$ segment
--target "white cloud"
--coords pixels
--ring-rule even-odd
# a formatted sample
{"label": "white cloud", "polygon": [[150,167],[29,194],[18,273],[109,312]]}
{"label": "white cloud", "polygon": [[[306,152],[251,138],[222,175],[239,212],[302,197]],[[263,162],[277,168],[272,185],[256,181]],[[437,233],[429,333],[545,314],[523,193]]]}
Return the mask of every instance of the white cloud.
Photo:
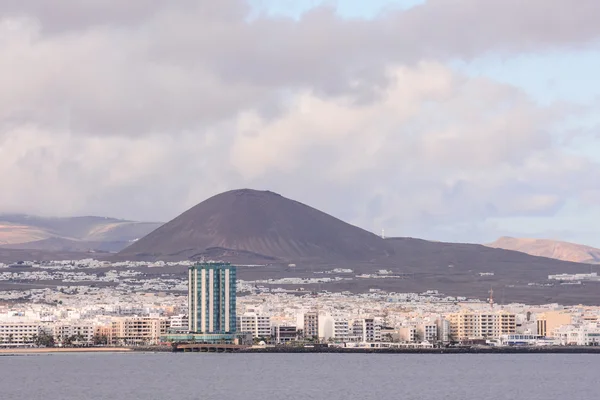
{"label": "white cloud", "polygon": [[519,52],[590,44],[600,36],[598,1],[584,0],[576,7],[565,0],[549,2],[433,0],[407,11],[394,11],[372,21],[342,19],[327,8],[316,9],[297,20],[265,16],[247,22],[248,9],[242,1],[164,3],[151,0],[90,2],[58,1],[50,8],[45,1],[6,1],[0,4],[0,211],[19,211],[49,215],[96,214],[143,219],[169,219],[208,196],[227,189],[246,186],[276,190],[378,232],[383,225],[392,234],[436,235],[485,224],[485,219],[552,214],[568,199],[580,196],[591,199],[600,168],[590,160],[557,147],[563,136],[555,127],[574,111],[567,105],[539,106],[516,87],[457,74],[445,63],[457,57],[470,58],[493,51],[508,55]]}

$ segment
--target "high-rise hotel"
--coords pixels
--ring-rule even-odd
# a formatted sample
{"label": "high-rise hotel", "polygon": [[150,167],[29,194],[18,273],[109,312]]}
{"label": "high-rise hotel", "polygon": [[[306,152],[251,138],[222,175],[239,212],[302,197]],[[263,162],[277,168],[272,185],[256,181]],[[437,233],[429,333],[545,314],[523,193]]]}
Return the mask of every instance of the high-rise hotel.
{"label": "high-rise hotel", "polygon": [[234,334],[236,330],[236,267],[226,263],[204,263],[189,267],[188,275],[189,331],[201,334]]}

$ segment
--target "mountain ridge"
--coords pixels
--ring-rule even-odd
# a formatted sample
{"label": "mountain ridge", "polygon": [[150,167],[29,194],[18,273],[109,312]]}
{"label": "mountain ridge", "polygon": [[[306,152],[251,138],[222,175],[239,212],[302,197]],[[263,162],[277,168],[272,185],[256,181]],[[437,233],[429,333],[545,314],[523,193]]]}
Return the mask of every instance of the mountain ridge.
{"label": "mountain ridge", "polygon": [[487,247],[523,252],[534,256],[543,257],[565,261],[583,263],[589,263],[596,264],[600,263],[600,249],[589,246],[564,241],[548,239],[524,238],[519,238],[504,236],[491,243],[486,244]]}

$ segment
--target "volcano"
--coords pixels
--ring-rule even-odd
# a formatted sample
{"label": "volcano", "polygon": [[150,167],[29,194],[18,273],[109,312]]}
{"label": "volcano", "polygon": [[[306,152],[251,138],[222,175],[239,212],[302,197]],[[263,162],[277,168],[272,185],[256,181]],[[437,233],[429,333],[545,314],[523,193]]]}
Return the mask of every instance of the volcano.
{"label": "volcano", "polygon": [[133,259],[154,259],[175,260],[237,256],[237,258],[271,260],[290,262],[301,261],[329,262],[358,261],[368,262],[394,255],[393,246],[378,236],[297,201],[291,200],[273,192],[242,189],[222,193],[205,200],[121,251],[118,256]]}

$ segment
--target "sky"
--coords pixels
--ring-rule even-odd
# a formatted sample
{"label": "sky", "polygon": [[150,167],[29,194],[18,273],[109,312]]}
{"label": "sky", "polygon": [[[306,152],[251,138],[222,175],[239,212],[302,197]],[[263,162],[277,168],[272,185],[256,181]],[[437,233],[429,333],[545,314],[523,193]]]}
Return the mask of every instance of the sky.
{"label": "sky", "polygon": [[46,216],[96,215],[147,221],[166,221],[211,196],[230,189],[249,188],[274,191],[376,233],[444,241],[488,243],[501,236],[550,238],[600,246],[600,79],[600,3],[596,0],[375,0],[220,0],[182,0],[174,3],[155,0],[54,0],[5,0],[0,3],[0,213],[24,213]]}

